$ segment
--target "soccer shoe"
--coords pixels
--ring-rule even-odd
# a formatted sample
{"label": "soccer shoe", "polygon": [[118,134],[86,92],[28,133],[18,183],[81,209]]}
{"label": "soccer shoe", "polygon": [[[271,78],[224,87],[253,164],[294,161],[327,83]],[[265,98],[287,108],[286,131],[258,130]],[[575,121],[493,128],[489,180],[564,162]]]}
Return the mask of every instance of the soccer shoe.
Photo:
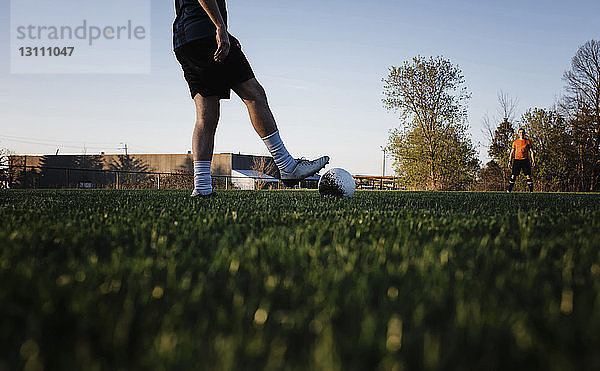
{"label": "soccer shoe", "polygon": [[194,191],[191,196],[193,198],[218,198],[218,194],[217,193],[213,191],[212,193],[204,195],[199,193],[197,193]]}
{"label": "soccer shoe", "polygon": [[315,174],[322,169],[325,165],[329,163],[329,156],[324,156],[312,161],[304,159],[297,160],[297,163],[293,170],[289,172],[282,170],[280,170],[281,179],[286,187],[292,187],[299,183],[302,180]]}

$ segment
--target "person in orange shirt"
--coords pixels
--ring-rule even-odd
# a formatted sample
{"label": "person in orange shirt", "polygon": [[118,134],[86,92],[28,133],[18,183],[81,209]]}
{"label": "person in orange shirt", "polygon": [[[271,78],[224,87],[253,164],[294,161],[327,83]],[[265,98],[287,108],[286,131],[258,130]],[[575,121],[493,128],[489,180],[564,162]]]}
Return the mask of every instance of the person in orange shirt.
{"label": "person in orange shirt", "polygon": [[531,171],[532,167],[535,167],[535,159],[532,144],[530,140],[525,138],[525,132],[524,128],[520,128],[518,131],[519,138],[513,142],[512,149],[509,158],[509,168],[512,168],[512,172],[507,192],[511,192],[516,182],[516,179],[522,170],[525,175],[527,178],[527,184],[530,192],[533,192],[533,181],[531,175]]}

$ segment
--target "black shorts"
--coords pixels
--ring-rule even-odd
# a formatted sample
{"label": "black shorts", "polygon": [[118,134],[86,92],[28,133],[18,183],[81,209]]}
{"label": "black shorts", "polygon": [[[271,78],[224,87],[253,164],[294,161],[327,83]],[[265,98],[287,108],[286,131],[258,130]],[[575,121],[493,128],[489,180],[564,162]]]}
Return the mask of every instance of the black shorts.
{"label": "black shorts", "polygon": [[192,41],[183,45],[175,50],[175,54],[182,68],[191,93],[192,99],[198,94],[204,97],[217,96],[221,99],[230,99],[230,90],[233,86],[251,79],[255,77],[250,65],[242,51],[238,40],[230,35],[230,41],[231,47],[228,55],[223,62],[216,62],[214,59],[214,54],[217,49],[217,43],[215,37],[204,38]]}
{"label": "black shorts", "polygon": [[529,158],[525,159],[514,159],[513,162],[512,171],[512,175],[516,177],[517,176],[519,175],[522,170],[525,175],[531,175],[531,164]]}

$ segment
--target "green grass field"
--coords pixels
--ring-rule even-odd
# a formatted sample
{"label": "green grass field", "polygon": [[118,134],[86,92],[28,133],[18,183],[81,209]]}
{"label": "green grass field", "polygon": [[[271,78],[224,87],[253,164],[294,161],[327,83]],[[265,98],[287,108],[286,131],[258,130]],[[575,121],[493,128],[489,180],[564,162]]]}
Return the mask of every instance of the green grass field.
{"label": "green grass field", "polygon": [[307,191],[222,192],[217,200],[191,200],[186,191],[1,191],[0,204],[0,370],[97,370],[167,369],[172,370],[279,370],[455,369],[466,370],[587,370],[600,368],[600,195],[406,192],[359,192],[350,200],[328,199]]}

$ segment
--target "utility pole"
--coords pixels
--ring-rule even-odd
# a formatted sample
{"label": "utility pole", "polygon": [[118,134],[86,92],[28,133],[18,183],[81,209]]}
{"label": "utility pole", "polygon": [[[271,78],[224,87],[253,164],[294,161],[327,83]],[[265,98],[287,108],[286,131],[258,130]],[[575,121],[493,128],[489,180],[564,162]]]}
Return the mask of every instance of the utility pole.
{"label": "utility pole", "polygon": [[382,176],[380,184],[380,189],[383,190],[384,186],[385,168],[385,162],[386,152],[386,148],[382,146],[380,146],[380,148],[383,152],[383,159],[382,172]]}
{"label": "utility pole", "polygon": [[382,173],[382,177],[385,177],[385,169],[386,151],[387,151],[385,147],[381,146],[380,147],[383,152],[383,160]]}

